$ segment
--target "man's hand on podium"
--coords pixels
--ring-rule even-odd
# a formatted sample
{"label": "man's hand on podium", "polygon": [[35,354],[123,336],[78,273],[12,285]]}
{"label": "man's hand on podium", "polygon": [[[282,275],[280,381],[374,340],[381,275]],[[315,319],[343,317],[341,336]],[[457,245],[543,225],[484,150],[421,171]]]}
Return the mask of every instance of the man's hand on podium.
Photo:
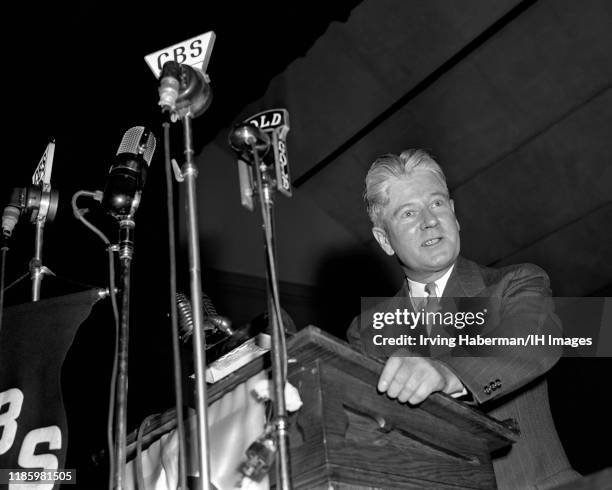
{"label": "man's hand on podium", "polygon": [[434,359],[418,356],[406,349],[397,349],[387,361],[378,382],[378,390],[391,398],[396,398],[403,403],[408,402],[414,405],[418,404],[425,400],[431,393],[440,391],[449,395],[460,395],[465,392],[465,388],[457,376],[443,363]]}

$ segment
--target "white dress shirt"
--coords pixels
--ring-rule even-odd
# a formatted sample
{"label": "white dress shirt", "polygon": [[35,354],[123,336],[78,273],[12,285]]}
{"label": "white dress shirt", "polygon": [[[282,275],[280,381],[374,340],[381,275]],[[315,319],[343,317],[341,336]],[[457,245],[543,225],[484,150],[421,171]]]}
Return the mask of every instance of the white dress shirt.
{"label": "white dress shirt", "polygon": [[[414,281],[407,277],[407,280],[409,285],[410,297],[413,298],[423,298],[429,296],[425,289],[426,283],[422,283]],[[436,290],[437,297],[442,297],[444,291],[449,278],[454,268],[454,263],[445,274],[434,282]]]}

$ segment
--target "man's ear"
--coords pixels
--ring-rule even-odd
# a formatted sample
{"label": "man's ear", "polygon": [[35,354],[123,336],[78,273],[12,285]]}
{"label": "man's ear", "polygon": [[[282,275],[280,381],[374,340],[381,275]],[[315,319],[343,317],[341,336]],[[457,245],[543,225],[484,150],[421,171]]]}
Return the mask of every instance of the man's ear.
{"label": "man's ear", "polygon": [[448,201],[450,202],[450,206],[452,210],[454,215],[455,215],[455,219],[457,226],[457,228],[460,232],[460,225],[457,219],[455,214],[454,201],[455,200],[451,199]]}
{"label": "man's ear", "polygon": [[395,253],[389,242],[388,237],[386,232],[383,228],[377,227],[373,227],[372,232],[376,240],[380,246],[387,254],[391,256]]}

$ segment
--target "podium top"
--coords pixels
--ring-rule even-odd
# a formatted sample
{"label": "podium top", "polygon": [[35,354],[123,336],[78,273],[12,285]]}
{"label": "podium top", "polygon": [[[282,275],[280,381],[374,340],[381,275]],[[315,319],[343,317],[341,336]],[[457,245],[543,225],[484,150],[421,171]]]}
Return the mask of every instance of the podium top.
{"label": "podium top", "polygon": [[[375,388],[384,365],[380,360],[371,358],[353,349],[348,343],[333,336],[314,326],[307,326],[287,341],[288,361],[288,376],[312,362],[317,361],[350,373]],[[474,406],[458,401],[443,393],[438,392],[432,394],[422,403],[416,407],[403,404],[399,405],[407,410],[422,410],[445,420],[453,420],[453,425],[489,440],[491,450],[507,446],[517,440],[519,431],[513,427],[513,422],[502,422],[487,415]],[[209,403],[213,402],[235,387],[263,369],[267,369],[271,366],[269,356],[262,356],[243,367],[210,387],[208,394]]]}
{"label": "podium top", "polygon": [[[376,385],[384,365],[380,360],[371,358],[355,350],[347,343],[313,326],[308,326],[287,340],[288,362],[288,377],[306,366],[316,362],[347,372],[376,389]],[[407,410],[424,411],[437,418],[451,423],[455,427],[482,439],[491,451],[504,447],[517,441],[519,431],[509,422],[502,422],[487,415],[475,407],[456,400],[442,393],[434,393],[418,406],[412,406],[398,403],[398,410]],[[212,404],[239,385],[261,371],[271,368],[270,356],[267,354],[257,358],[214,384],[208,386],[208,403]],[[144,432],[144,446],[153,439],[173,429],[176,425],[175,410],[171,409],[153,420]],[[128,437],[128,443],[133,450],[135,437],[135,432]]]}

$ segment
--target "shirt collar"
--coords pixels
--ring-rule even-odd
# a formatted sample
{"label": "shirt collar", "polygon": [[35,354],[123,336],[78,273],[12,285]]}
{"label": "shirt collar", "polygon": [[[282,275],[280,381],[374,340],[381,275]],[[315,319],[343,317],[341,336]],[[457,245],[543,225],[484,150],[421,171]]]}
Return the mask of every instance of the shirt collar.
{"label": "shirt collar", "polygon": [[[429,296],[425,291],[426,283],[422,283],[414,281],[408,278],[406,278],[408,282],[411,297],[424,297]],[[442,296],[447,283],[452,272],[456,264],[453,264],[444,275],[435,281],[437,297],[441,297]]]}

